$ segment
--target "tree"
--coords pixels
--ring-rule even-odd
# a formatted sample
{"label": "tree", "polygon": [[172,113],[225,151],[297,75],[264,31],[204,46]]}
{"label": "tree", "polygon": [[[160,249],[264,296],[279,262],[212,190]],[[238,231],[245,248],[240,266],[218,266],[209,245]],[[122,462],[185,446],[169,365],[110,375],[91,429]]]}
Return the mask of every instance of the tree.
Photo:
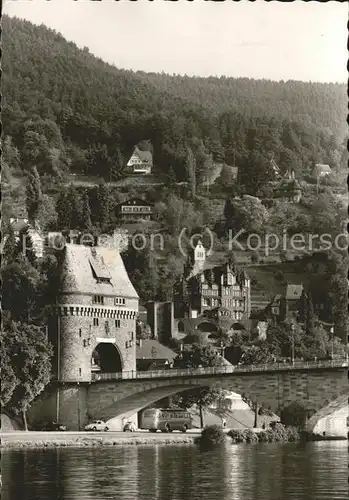
{"label": "tree", "polygon": [[187,150],[186,163],[186,167],[187,179],[190,185],[192,198],[196,196],[196,160],[192,149],[188,147]]}
{"label": "tree", "polygon": [[91,220],[91,211],[89,202],[89,198],[87,190],[85,190],[82,199],[82,205],[81,224],[81,228],[84,230],[90,230],[92,225]]}
{"label": "tree", "polygon": [[151,339],[153,338],[151,328],[149,324],[137,320],[136,323],[136,338],[139,339],[146,340]]}
{"label": "tree", "polygon": [[20,254],[15,262],[10,263],[1,268],[2,289],[2,305],[3,311],[7,311],[11,313],[12,319],[20,321],[31,321],[36,315],[37,292],[40,276],[37,270],[31,265],[26,257]]}
{"label": "tree", "polygon": [[274,174],[269,160],[263,157],[258,150],[251,150],[246,158],[241,163],[239,166],[238,175],[238,183],[245,187],[245,192],[253,196],[255,196],[260,188],[269,181],[273,180]]}
{"label": "tree", "polygon": [[36,168],[37,167],[33,167],[29,173],[27,182],[26,193],[26,203],[29,220],[32,222],[37,219],[38,214],[40,206],[42,199],[42,195],[40,177]]}
{"label": "tree", "polygon": [[23,323],[11,321],[9,317],[1,332],[1,349],[5,359],[10,360],[10,365],[4,368],[3,362],[4,358],[2,358],[2,380],[4,383],[1,388],[1,403],[11,412],[23,415],[25,430],[27,430],[26,412],[33,400],[42,392],[46,385],[50,382],[52,347],[47,340],[46,335],[41,328]]}
{"label": "tree", "polygon": [[[218,354],[216,350],[211,346],[194,344],[189,349],[185,350],[174,359],[174,367],[179,368],[217,367],[225,364],[222,359]],[[187,391],[178,395],[174,399],[178,406],[189,408],[194,404],[198,404],[200,415],[200,424],[202,428],[204,427],[203,408],[207,407],[215,401],[223,397],[225,393],[220,389],[213,387],[201,387],[196,389]]]}
{"label": "tree", "polygon": [[2,255],[2,260],[3,266],[10,263],[14,262],[18,254],[18,246],[14,232],[11,224],[9,224],[6,233],[4,230],[4,245]]}
{"label": "tree", "polygon": [[46,231],[55,229],[57,224],[57,215],[55,202],[53,198],[46,194],[43,194],[42,199],[38,213],[37,217],[39,226],[42,230]]}
{"label": "tree", "polygon": [[245,195],[240,198],[236,198],[232,201],[235,211],[234,222],[238,229],[243,229],[247,232],[256,233],[261,233],[265,228],[269,215],[268,211],[259,199],[249,195]]}
{"label": "tree", "polygon": [[108,187],[105,182],[101,182],[98,187],[97,193],[98,211],[99,220],[100,226],[102,230],[108,226],[110,219],[110,195]]}
{"label": "tree", "polygon": [[280,421],[283,425],[288,426],[292,426],[300,428],[303,428],[306,422],[307,416],[307,412],[305,407],[296,402],[294,402],[289,405],[281,409],[280,416]]}
{"label": "tree", "polygon": [[123,157],[119,148],[117,147],[112,160],[109,164],[109,180],[110,182],[118,180],[121,176],[124,164],[124,162]]}

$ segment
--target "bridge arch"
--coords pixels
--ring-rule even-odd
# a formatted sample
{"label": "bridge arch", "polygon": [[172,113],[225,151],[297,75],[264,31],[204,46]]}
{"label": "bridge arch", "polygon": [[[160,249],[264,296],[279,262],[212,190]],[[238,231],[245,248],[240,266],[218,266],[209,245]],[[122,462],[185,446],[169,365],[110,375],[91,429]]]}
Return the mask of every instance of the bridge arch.
{"label": "bridge arch", "polygon": [[117,345],[107,342],[99,342],[95,347],[92,353],[91,360],[91,371],[101,373],[117,373],[122,372],[123,368],[123,362],[121,354]]}
{"label": "bridge arch", "polygon": [[178,374],[170,372],[165,374],[161,377],[153,377],[149,373],[149,378],[129,380],[100,380],[90,386],[88,390],[88,399],[89,413],[94,416],[102,410],[106,418],[113,418],[122,415],[131,415],[158,400],[168,396],[194,388],[203,387],[219,387],[240,394],[244,394],[250,399],[275,412],[288,406],[293,402],[297,402],[303,406],[308,414],[319,410],[343,394],[347,394],[347,367],[341,367],[307,368],[277,367],[267,370],[255,368],[244,372],[236,371],[220,375],[206,373],[189,373]]}

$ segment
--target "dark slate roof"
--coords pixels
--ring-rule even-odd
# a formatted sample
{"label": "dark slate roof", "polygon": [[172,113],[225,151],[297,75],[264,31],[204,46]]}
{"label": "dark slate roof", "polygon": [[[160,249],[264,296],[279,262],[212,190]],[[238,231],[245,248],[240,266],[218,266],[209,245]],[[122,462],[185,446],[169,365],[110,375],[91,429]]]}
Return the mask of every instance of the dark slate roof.
{"label": "dark slate roof", "polygon": [[167,360],[171,361],[178,357],[176,353],[167,347],[163,345],[154,339],[150,339],[141,341],[141,346],[137,346],[136,353],[136,357],[139,361],[139,359],[148,359]]}
{"label": "dark slate roof", "polygon": [[136,197],[135,198],[129,199],[118,205],[119,206],[130,206],[134,205],[141,206],[152,206],[152,204],[140,198]]}
{"label": "dark slate roof", "polygon": [[19,233],[24,230],[28,228],[29,226],[28,220],[23,218],[24,219],[20,218],[12,222],[11,223],[11,227],[15,233]]}

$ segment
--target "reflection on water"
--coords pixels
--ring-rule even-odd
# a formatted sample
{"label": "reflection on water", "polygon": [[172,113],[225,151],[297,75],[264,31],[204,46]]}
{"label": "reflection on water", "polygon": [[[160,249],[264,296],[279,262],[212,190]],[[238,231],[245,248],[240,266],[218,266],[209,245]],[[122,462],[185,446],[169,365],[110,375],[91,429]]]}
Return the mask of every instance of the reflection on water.
{"label": "reflection on water", "polygon": [[113,499],[136,500],[318,500],[348,499],[347,478],[347,442],[323,442],[303,444],[228,445],[224,448],[201,454],[197,447],[181,445],[174,446],[124,447],[86,449],[62,449],[39,451],[33,450],[7,451],[2,453],[2,469],[3,483],[2,500],[66,500]]}

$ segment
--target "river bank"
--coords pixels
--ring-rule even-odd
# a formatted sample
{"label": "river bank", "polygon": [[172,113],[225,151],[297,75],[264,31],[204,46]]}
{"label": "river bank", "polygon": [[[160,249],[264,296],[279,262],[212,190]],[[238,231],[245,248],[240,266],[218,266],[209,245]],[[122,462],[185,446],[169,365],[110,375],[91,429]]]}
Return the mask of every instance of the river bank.
{"label": "river bank", "polygon": [[[196,429],[185,434],[179,433],[173,433],[169,434],[140,432],[132,433],[113,432],[99,433],[75,432],[40,432],[26,431],[6,432],[0,433],[0,449],[37,449],[67,447],[74,447],[78,448],[87,447],[92,447],[132,446],[135,445],[141,446],[161,444],[161,445],[192,444],[197,443],[201,433],[200,429]],[[231,430],[226,429],[225,433],[232,444],[250,444],[284,442],[336,440],[340,439],[343,440],[347,438],[337,438],[314,435],[304,435],[300,434],[294,429],[289,429],[286,433],[269,429],[265,431],[261,429]]]}
{"label": "river bank", "polygon": [[114,432],[99,434],[93,432],[91,436],[86,433],[73,433],[55,432],[49,433],[39,432],[23,432],[5,433],[0,434],[1,443],[0,448],[5,449],[42,448],[73,447],[91,447],[114,446],[146,445],[163,444],[173,445],[174,444],[193,444],[198,432],[188,434],[176,433],[165,435],[164,434],[132,433],[127,434],[119,432],[119,433]]}

